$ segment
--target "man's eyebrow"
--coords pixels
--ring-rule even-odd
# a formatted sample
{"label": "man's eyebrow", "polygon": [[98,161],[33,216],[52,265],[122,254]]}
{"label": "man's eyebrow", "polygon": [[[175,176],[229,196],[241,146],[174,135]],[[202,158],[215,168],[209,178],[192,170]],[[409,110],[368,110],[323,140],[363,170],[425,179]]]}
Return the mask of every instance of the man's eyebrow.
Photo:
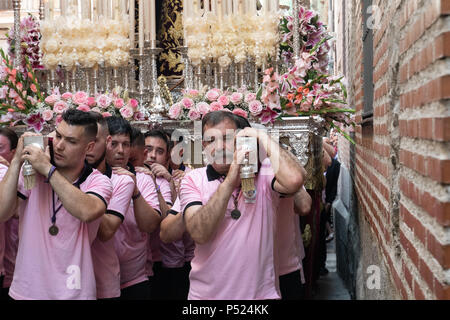
{"label": "man's eyebrow", "polygon": [[65,136],[61,134],[61,133],[56,130],[55,129],[56,134],[61,136],[63,137],[67,140],[78,141],[78,138],[77,137],[69,136]]}

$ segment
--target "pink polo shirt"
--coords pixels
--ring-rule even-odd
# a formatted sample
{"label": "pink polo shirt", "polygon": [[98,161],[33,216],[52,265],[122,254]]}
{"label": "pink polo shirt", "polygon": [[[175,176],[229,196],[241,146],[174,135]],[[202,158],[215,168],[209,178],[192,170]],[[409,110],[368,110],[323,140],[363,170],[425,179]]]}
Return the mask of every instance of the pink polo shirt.
{"label": "pink polo shirt", "polygon": [[[118,258],[114,248],[114,237],[105,242],[96,237],[92,246],[94,267],[97,289],[97,298],[103,299],[120,297],[120,266]],[[134,189],[134,183],[131,177],[124,175],[118,175],[113,173],[110,178],[113,188],[112,196],[107,209],[107,214],[112,214],[124,220],[125,215],[129,208]]]}
{"label": "pink polo shirt", "polygon": [[276,254],[277,272],[279,276],[288,274],[297,270],[301,270],[302,278],[303,280],[302,261],[305,255],[299,223],[299,216],[294,211],[294,197],[280,198],[276,219],[276,227],[275,246]]}
{"label": "pink polo shirt", "polygon": [[[0,275],[4,275],[5,273],[4,263],[5,245],[5,223],[0,223]],[[4,165],[0,164],[0,181],[2,180],[8,169],[9,168]]]}
{"label": "pink polo shirt", "polygon": [[[49,234],[49,229],[53,212],[52,205],[52,189],[50,183],[45,183],[43,176],[36,174],[36,186],[31,190],[23,190],[23,178],[20,174],[18,191],[27,198],[24,210],[19,216],[19,243],[13,280],[9,293],[13,299],[67,300],[71,299],[90,300],[96,299],[96,286],[92,258],[91,246],[97,234],[101,218],[89,223],[83,222],[73,216],[62,206],[56,216],[56,224],[60,231],[55,237]],[[112,188],[110,180],[98,171],[94,169],[80,185],[80,191],[97,196],[107,204],[111,198]],[[57,207],[61,204],[55,192],[55,203]]]}
{"label": "pink polo shirt", "polygon": [[[4,261],[5,275],[3,283],[3,288],[10,288],[13,278],[15,266],[15,262],[18,248],[19,238],[18,232],[19,224],[19,219],[13,217],[5,223],[5,248]],[[19,200],[18,210],[23,210],[25,206],[25,202]]]}
{"label": "pink polo shirt", "polygon": [[[133,200],[131,200],[130,205],[123,222],[116,233],[114,240],[114,246],[119,259],[121,276],[120,277],[121,289],[125,288],[144,281],[148,280],[146,272],[147,250],[148,234],[140,231],[135,218]],[[142,196],[150,206],[159,211],[159,204],[154,183],[151,177],[143,173],[136,173],[136,182]]]}
{"label": "pink polo shirt", "polygon": [[[256,198],[256,203],[250,204],[245,203],[242,194],[238,199],[238,208],[241,212],[241,217],[235,221],[231,216],[231,212],[234,208],[233,196],[229,200],[227,210],[214,235],[207,244],[196,244],[195,255],[191,263],[189,299],[194,300],[200,299],[229,300],[280,299],[278,284],[278,279],[275,273],[274,258],[274,215],[280,195],[271,189],[271,185],[274,175],[270,165],[270,161],[264,161],[255,180],[257,193]],[[183,213],[188,206],[194,204],[206,204],[216,191],[220,183],[220,179],[208,179],[210,166],[194,170],[187,174],[181,183],[180,194],[181,209]]]}
{"label": "pink polo shirt", "polygon": [[[161,246],[166,245],[161,242],[159,234],[160,234],[160,227],[158,226],[156,230],[149,234],[149,240],[147,248],[147,259],[146,268],[147,276],[153,276],[153,262],[162,261],[162,255],[161,250]],[[172,204],[171,195],[170,183],[163,178],[159,177],[156,179],[156,183],[160,186],[160,190],[163,197],[166,203]],[[159,208],[159,201],[158,203],[158,210]]]}

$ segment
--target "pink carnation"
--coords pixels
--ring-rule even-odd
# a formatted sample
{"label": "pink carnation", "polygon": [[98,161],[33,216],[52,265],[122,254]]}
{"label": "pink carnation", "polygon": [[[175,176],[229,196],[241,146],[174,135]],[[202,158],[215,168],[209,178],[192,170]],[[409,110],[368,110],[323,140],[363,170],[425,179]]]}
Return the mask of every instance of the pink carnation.
{"label": "pink carnation", "polygon": [[200,112],[201,115],[204,115],[208,113],[210,109],[210,107],[208,103],[204,102],[201,102],[196,105],[196,109]]}
{"label": "pink carnation", "polygon": [[199,95],[199,91],[194,89],[190,89],[188,92],[188,95],[193,98],[197,97]]}
{"label": "pink carnation", "polygon": [[124,100],[120,98],[116,99],[114,101],[114,106],[118,109],[119,109],[124,106]]}
{"label": "pink carnation", "polygon": [[189,119],[193,121],[196,120],[200,119],[201,115],[199,111],[194,108],[191,108],[189,111],[188,115]]}
{"label": "pink carnation", "polygon": [[230,102],[227,96],[223,95],[218,98],[218,102],[223,106],[227,106],[229,103]]}
{"label": "pink carnation", "polygon": [[101,108],[95,107],[91,109],[92,112],[96,112],[102,114],[102,111],[99,109]]}
{"label": "pink carnation", "polygon": [[72,98],[73,96],[71,92],[67,92],[61,95],[62,99],[66,100],[66,101]]}
{"label": "pink carnation", "polygon": [[53,117],[54,114],[52,110],[48,109],[42,112],[42,117],[44,121],[50,121]]}
{"label": "pink carnation", "polygon": [[243,94],[239,92],[234,92],[230,97],[230,101],[234,104],[236,105],[241,103],[243,98]]}
{"label": "pink carnation", "polygon": [[[46,100],[43,101],[49,105],[53,106],[59,99],[59,97],[55,95],[51,95],[44,99]],[[9,94],[11,98],[15,98],[10,94],[14,91],[12,89]],[[17,93],[14,92],[16,95],[17,97]]]}
{"label": "pink carnation", "polygon": [[86,92],[82,91],[79,91],[75,93],[72,98],[74,103],[79,105],[84,104],[86,104],[88,96]]}
{"label": "pink carnation", "polygon": [[102,114],[103,118],[111,117],[113,115],[111,113],[107,112],[103,112]]}
{"label": "pink carnation", "polygon": [[219,98],[220,94],[220,93],[219,89],[210,89],[206,94],[206,98],[210,101],[215,101]]}
{"label": "pink carnation", "polygon": [[145,116],[142,112],[138,111],[134,113],[133,119],[136,121],[143,121],[145,120]]}
{"label": "pink carnation", "polygon": [[62,115],[58,114],[60,115],[57,115],[55,121],[55,125],[58,126],[61,122],[63,119],[62,120]]}
{"label": "pink carnation", "polygon": [[213,111],[219,111],[224,109],[222,105],[221,104],[217,102],[214,102],[210,104],[210,109],[211,113]]}
{"label": "pink carnation", "polygon": [[245,97],[245,102],[250,103],[252,101],[256,100],[256,94],[254,93],[248,93]]}
{"label": "pink carnation", "polygon": [[169,110],[169,117],[172,119],[178,119],[180,117],[182,108],[180,104],[179,103],[175,103],[177,104],[172,105]]}
{"label": "pink carnation", "polygon": [[257,116],[262,112],[262,106],[261,102],[257,100],[254,100],[249,103],[249,110],[252,115]]}
{"label": "pink carnation", "polygon": [[248,117],[248,115],[246,111],[240,108],[235,108],[232,112],[232,113],[243,117],[246,118]]}
{"label": "pink carnation", "polygon": [[183,98],[181,101],[182,105],[187,109],[191,109],[194,105],[194,101],[192,99],[188,98]]}
{"label": "pink carnation", "polygon": [[61,100],[55,103],[53,107],[53,110],[55,113],[62,114],[68,107],[67,103]]}
{"label": "pink carnation", "polygon": [[108,95],[104,94],[102,94],[97,97],[96,101],[99,107],[104,109],[108,107],[112,102],[112,100]]}
{"label": "pink carnation", "polygon": [[83,104],[79,106],[75,109],[80,110],[85,112],[89,112],[90,111],[90,107],[88,105],[84,104]]}
{"label": "pink carnation", "polygon": [[139,104],[137,100],[135,99],[131,99],[128,101],[128,105],[134,110],[138,107]]}
{"label": "pink carnation", "polygon": [[124,107],[120,109],[120,114],[123,116],[121,117],[128,119],[126,118],[130,118],[132,117],[134,112],[132,108],[128,107]]}

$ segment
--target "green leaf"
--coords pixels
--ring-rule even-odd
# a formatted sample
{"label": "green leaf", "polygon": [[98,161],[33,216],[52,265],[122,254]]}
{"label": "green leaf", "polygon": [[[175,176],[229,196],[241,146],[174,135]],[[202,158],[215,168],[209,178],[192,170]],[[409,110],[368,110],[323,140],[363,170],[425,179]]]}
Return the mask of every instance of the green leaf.
{"label": "green leaf", "polygon": [[354,145],[356,145],[355,141],[345,132],[341,130],[338,126],[334,125],[334,124],[332,121],[330,124],[332,128],[334,128],[345,137],[348,141]]}
{"label": "green leaf", "polygon": [[262,90],[263,90],[262,86],[260,86],[257,92],[256,97],[257,100],[260,100],[262,95]]}

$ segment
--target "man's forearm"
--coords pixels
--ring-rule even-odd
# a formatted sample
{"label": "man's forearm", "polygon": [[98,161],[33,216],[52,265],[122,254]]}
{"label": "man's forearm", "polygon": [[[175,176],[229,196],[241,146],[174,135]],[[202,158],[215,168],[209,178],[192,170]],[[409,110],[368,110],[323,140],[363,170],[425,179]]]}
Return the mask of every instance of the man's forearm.
{"label": "man's forearm", "polygon": [[20,161],[13,159],[10,166],[2,180],[0,182],[0,204],[1,202],[0,211],[0,222],[5,222],[11,218],[15,213],[15,209],[17,205],[17,196],[18,180],[21,166]]}
{"label": "man's forearm", "polygon": [[161,219],[164,219],[167,215],[168,212],[170,208],[166,201],[162,195],[161,192],[157,192],[158,198],[159,203],[161,212]]}
{"label": "man's forearm", "polygon": [[222,220],[225,214],[229,200],[233,192],[233,188],[225,182],[221,184],[217,190],[206,204],[201,207],[191,215],[186,215],[186,228],[195,242],[202,244],[208,241],[216,230],[219,224]]}
{"label": "man's forearm", "polygon": [[90,222],[102,216],[106,210],[106,205],[97,197],[85,193],[73,185],[56,170],[51,177],[50,184],[57,195],[63,206],[72,216],[84,222]]}
{"label": "man's forearm", "polygon": [[134,212],[137,225],[139,229],[143,232],[151,233],[158,227],[161,221],[161,217],[156,210],[147,203],[145,199],[140,195],[134,202]]}
{"label": "man's forearm", "polygon": [[160,239],[165,243],[170,243],[181,239],[185,230],[185,226],[181,212],[176,215],[169,214],[161,223],[160,230]]}
{"label": "man's forearm", "polygon": [[295,194],[294,199],[294,212],[301,216],[305,216],[309,214],[311,210],[312,200],[310,196],[307,191],[303,188]]}
{"label": "man's forearm", "polygon": [[97,235],[100,240],[105,242],[111,239],[121,224],[121,220],[120,218],[110,214],[106,214],[102,216],[101,222]]}

